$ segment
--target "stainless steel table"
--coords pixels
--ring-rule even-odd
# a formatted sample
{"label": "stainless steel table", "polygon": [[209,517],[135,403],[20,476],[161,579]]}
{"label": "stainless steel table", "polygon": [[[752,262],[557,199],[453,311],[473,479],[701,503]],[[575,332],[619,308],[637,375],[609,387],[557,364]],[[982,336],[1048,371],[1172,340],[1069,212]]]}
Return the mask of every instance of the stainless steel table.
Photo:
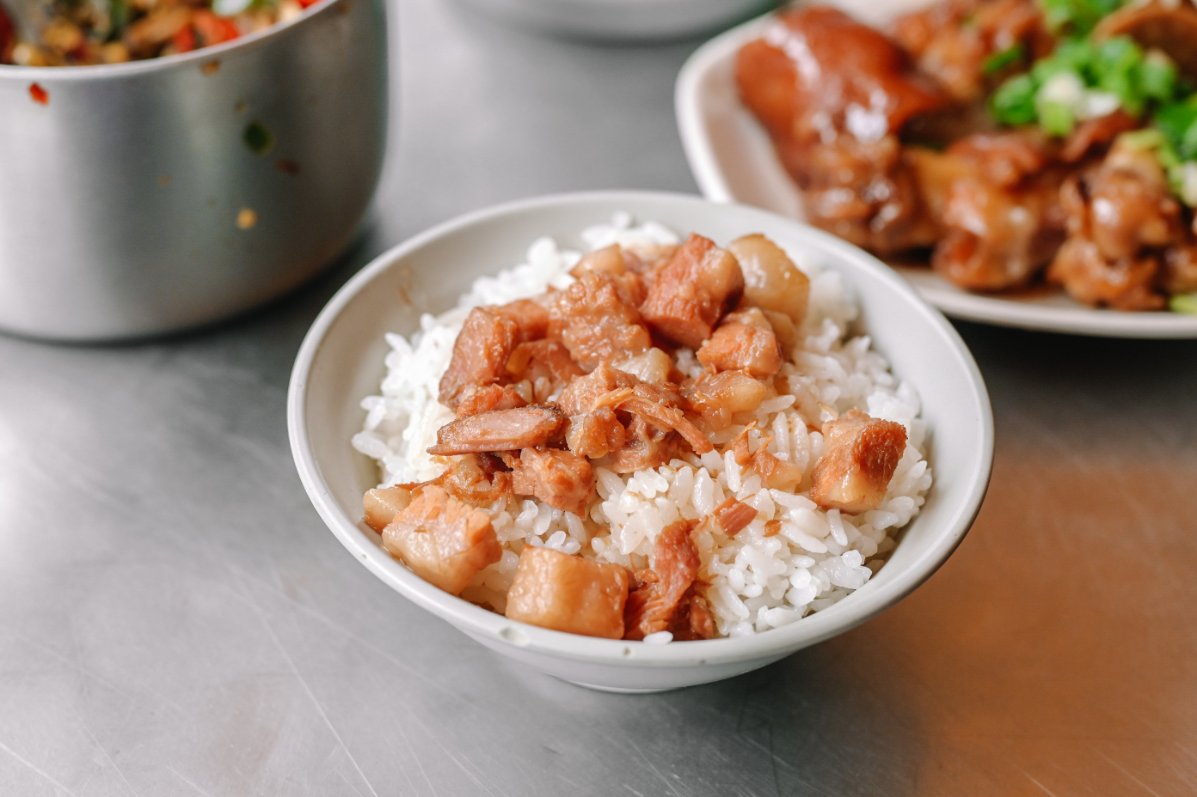
{"label": "stainless steel table", "polygon": [[965,544],[932,580],[894,610],[842,637],[730,682],[653,696],[623,697],[590,692],[514,667],[393,594],[347,555],[311,509],[292,468],[284,426],[285,381],[301,335],[329,294],[373,254],[435,222],[501,200],[550,191],[610,187],[694,190],[673,127],[672,78],[694,44],[616,49],[540,38],[474,17],[441,0],[404,0],[394,30],[399,46],[392,150],[371,230],[355,251],[318,283],[248,318],[169,340],[109,347],[63,347],[0,337],[0,795],[341,794],[648,795],[921,794],[1173,795],[1197,790],[1197,343],[1101,341],[962,325],[991,389],[997,421],[997,457],[989,499]]}

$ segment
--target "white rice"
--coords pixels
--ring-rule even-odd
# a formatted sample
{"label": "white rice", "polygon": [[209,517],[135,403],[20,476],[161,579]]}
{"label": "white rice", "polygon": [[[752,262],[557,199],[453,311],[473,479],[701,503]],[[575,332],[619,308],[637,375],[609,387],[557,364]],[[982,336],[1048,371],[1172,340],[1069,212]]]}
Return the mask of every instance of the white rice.
{"label": "white rice", "polygon": [[[527,498],[513,497],[491,506],[492,523],[505,552],[500,561],[483,570],[463,596],[502,612],[520,550],[531,544],[638,569],[648,566],[658,531],[678,519],[701,519],[731,495],[757,509],[757,517],[732,539],[712,524],[700,524],[694,538],[703,563],[701,574],[720,634],[737,637],[781,626],[833,604],[866,583],[894,545],[892,535],[918,512],[931,485],[931,472],[922,452],[925,434],[916,391],[891,373],[887,361],[871,349],[869,336],[849,336],[857,309],[838,273],[798,263],[811,277],[810,307],[801,338],[782,371],[792,394],[763,402],[756,414],[757,428],[773,436],[768,450],[802,468],[806,487],[823,448],[821,423],[854,408],[905,425],[909,441],[880,508],[857,515],[822,510],[806,494],[764,489],[754,471],[744,473],[730,453],[712,452],[622,476],[602,467],[596,467],[598,498],[585,519]],[[388,334],[387,373],[378,396],[364,398],[365,424],[351,442],[358,451],[380,462],[381,486],[432,479],[445,470],[446,460],[425,453],[435,442],[436,430],[455,416],[437,401],[438,381],[448,365],[453,345],[468,309],[483,304],[501,304],[573,282],[568,272],[581,255],[542,237],[531,244],[526,262],[491,277],[480,277],[455,308],[437,317],[425,314],[412,340]],[[620,214],[609,224],[589,228],[581,235],[591,250],[614,242],[630,246],[677,243],[677,235],[655,223],[634,226],[630,217]],[[681,371],[699,369],[692,352],[682,350],[678,358]],[[744,427],[735,425],[712,440],[719,446],[734,439]],[[669,642],[668,632],[644,641]],[[766,525],[773,521],[778,532],[766,537]],[[751,439],[754,448],[762,438],[755,431]]]}

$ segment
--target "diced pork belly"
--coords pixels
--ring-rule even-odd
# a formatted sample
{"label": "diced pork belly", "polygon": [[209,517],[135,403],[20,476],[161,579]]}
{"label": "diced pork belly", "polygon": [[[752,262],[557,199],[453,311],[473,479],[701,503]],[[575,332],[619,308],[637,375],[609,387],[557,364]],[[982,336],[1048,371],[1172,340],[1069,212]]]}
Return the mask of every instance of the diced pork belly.
{"label": "diced pork belly", "polygon": [[877,508],[885,497],[886,491],[906,444],[906,430],[901,424],[873,418],[858,410],[852,410],[823,426],[824,451],[814,469],[811,498],[824,508],[836,508],[849,513],[858,513]]}
{"label": "diced pork belly", "polygon": [[744,289],[744,279],[736,259],[728,252],[717,247],[710,239],[692,233],[674,255],[654,272],[641,312],[645,320],[661,335],[676,343],[697,349],[710,334],[722,316],[737,303]]}
{"label": "diced pork belly", "polygon": [[569,274],[580,279],[585,273],[594,272],[617,276],[625,274],[629,271],[629,263],[624,251],[619,245],[613,244],[606,247],[594,250],[582,256]]}
{"label": "diced pork belly", "polygon": [[554,507],[585,517],[587,507],[595,496],[595,475],[592,467],[586,459],[571,452],[553,449],[523,448],[518,459],[512,462],[512,490],[517,495],[532,496]]}
{"label": "diced pork belly", "polygon": [[522,299],[500,306],[475,307],[467,317],[455,342],[451,361],[439,384],[439,401],[455,409],[462,394],[469,386],[485,386],[503,381],[510,356],[519,343],[543,338],[548,331],[549,321],[548,309],[532,299]]}
{"label": "diced pork belly", "polygon": [[701,562],[698,551],[691,537],[695,522],[682,520],[674,523],[661,530],[655,543],[650,572],[637,573],[637,583],[628,596],[625,612],[625,639],[641,639],[650,634],[669,629],[684,598],[697,578]]}
{"label": "diced pork belly", "polygon": [[445,455],[516,450],[549,443],[559,438],[565,430],[567,418],[556,406],[544,405],[502,410],[495,410],[457,419],[440,428],[437,433],[438,444],[427,450],[434,455]]}
{"label": "diced pork belly", "polygon": [[[590,374],[575,380],[561,393],[560,404],[578,430],[574,434],[571,450],[591,456],[602,456],[591,452],[605,449],[604,453],[616,452],[617,460],[615,467],[619,473],[653,466],[669,460],[676,448],[667,442],[668,432],[676,432],[699,454],[712,449],[712,444],[702,431],[688,418],[680,407],[682,399],[675,387],[668,383],[660,385],[641,382],[634,376],[603,363]],[[617,440],[619,433],[610,422],[611,416],[603,415],[601,421],[584,418],[601,410],[617,411],[631,417],[626,425],[623,450],[611,447]]]}
{"label": "diced pork belly", "polygon": [[429,485],[422,488],[407,507],[399,512],[383,532],[383,542],[385,549],[399,558],[418,576],[451,594],[460,594],[470,583],[480,570],[499,560],[502,552],[499,542],[486,512],[455,499],[438,486]]}
{"label": "diced pork belly", "polygon": [[625,441],[623,446],[611,454],[609,468],[616,473],[624,474],[659,466],[684,453],[683,444],[676,434],[650,423],[639,415],[633,415],[626,427]]}
{"label": "diced pork belly", "polygon": [[759,308],[751,308],[744,311],[729,314],[697,352],[697,358],[705,367],[714,371],[742,370],[752,377],[763,379],[771,377],[780,370],[782,363],[782,353],[772,326]]}
{"label": "diced pork belly", "polygon": [[714,449],[706,436],[685,414],[677,405],[680,398],[669,399],[655,386],[644,383],[639,383],[631,389],[631,395],[619,399],[617,405],[619,409],[637,416],[657,427],[677,432],[696,453],[702,454]]}
{"label": "diced pork belly", "polygon": [[683,388],[683,395],[690,410],[699,414],[708,427],[716,431],[725,428],[731,423],[733,416],[739,413],[754,411],[773,391],[767,384],[740,371],[725,371],[715,374],[706,372]]}
{"label": "diced pork belly", "polygon": [[524,406],[528,403],[517,389],[511,385],[488,384],[483,386],[468,385],[459,394],[456,410],[458,418],[495,410],[512,409]]}
{"label": "diced pork belly", "polygon": [[806,316],[810,289],[810,281],[807,275],[797,267],[785,252],[765,235],[753,234],[736,239],[727,248],[735,257],[741,268],[745,284],[742,306],[747,305],[783,315],[794,324],[801,324]]}
{"label": "diced pork belly", "polygon": [[626,441],[626,430],[612,409],[604,407],[592,412],[571,416],[566,436],[566,440],[569,450],[578,455],[592,459],[597,459],[622,448]]}
{"label": "diced pork belly", "polygon": [[[571,271],[571,275],[577,278],[588,272],[601,272],[612,276],[623,277],[629,274],[643,276],[669,257],[676,249],[676,245],[646,244],[630,247],[613,244],[583,255]],[[626,279],[626,286],[634,289],[636,282]],[[642,294],[636,304],[643,300]],[[642,284],[640,290],[644,289]]]}
{"label": "diced pork belly", "polygon": [[[587,272],[577,281],[556,295],[550,310],[549,335],[563,343],[575,362],[588,372],[606,360],[640,353],[651,346],[651,339],[636,307],[639,296],[634,284],[602,272]],[[631,278],[639,282],[637,275],[627,274]]]}
{"label": "diced pork belly", "polygon": [[493,308],[495,312],[511,320],[517,325],[519,341],[529,341],[541,339],[547,335],[549,324],[549,315],[548,308],[539,301],[532,299],[518,299],[503,305]]}
{"label": "diced pork belly", "polygon": [[455,498],[477,506],[487,506],[504,497],[512,494],[512,475],[493,454],[468,454],[455,457],[451,466],[433,482],[444,489]]}
{"label": "diced pork belly", "polygon": [[412,499],[412,488],[407,485],[398,485],[390,487],[369,489],[365,494],[363,499],[364,511],[364,519],[368,526],[379,533],[393,520],[395,516],[409,505]]}
{"label": "diced pork belly", "polygon": [[768,450],[772,437],[764,434],[756,450],[751,452],[749,433],[755,426],[755,421],[733,442],[733,452],[736,462],[742,467],[747,467],[758,474],[764,487],[791,492],[796,491],[803,481],[804,475],[802,469],[793,463],[782,459]]}
{"label": "diced pork belly", "polygon": [[615,639],[624,637],[624,610],[628,595],[630,578],[627,571],[621,566],[596,562],[546,548],[529,546],[521,553],[512,585],[507,597],[506,616],[511,619],[563,632]]}
{"label": "diced pork belly", "polygon": [[565,413],[572,416],[590,412],[598,408],[600,400],[610,392],[619,388],[631,388],[637,381],[634,376],[614,368],[604,361],[587,375],[574,379],[562,392],[557,403]]}
{"label": "diced pork belly", "polygon": [[497,383],[505,373],[508,360],[520,338],[520,327],[514,320],[490,307],[478,307],[470,311],[456,340],[449,365],[439,384],[439,400],[448,407],[455,408],[463,391],[470,386],[482,386]]}
{"label": "diced pork belly", "polygon": [[507,370],[510,378],[528,381],[534,385],[547,384],[549,393],[558,391],[573,379],[585,373],[573,360],[565,346],[555,340],[543,339],[519,344],[513,351],[507,365]]}
{"label": "diced pork belly", "polygon": [[765,488],[792,492],[798,489],[802,482],[804,475],[802,469],[793,463],[782,459],[763,447],[752,456],[751,467],[760,476],[762,484]]}
{"label": "diced pork belly", "polygon": [[615,360],[611,363],[616,369],[632,375],[641,381],[656,384],[663,384],[669,381],[674,371],[674,363],[672,357],[662,349],[653,347],[639,354]]}

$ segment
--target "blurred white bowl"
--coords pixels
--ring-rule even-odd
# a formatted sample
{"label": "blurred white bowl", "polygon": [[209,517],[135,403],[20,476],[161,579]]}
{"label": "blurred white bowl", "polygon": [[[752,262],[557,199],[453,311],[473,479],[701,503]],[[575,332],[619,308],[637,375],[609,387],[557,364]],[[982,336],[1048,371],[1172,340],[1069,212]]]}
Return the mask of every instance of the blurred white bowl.
{"label": "blurred white bowl", "polygon": [[748,18],[777,5],[777,0],[460,0],[466,4],[482,12],[513,23],[551,33],[584,38],[614,40],[656,40],[687,37],[710,32]]}
{"label": "blurred white bowl", "polygon": [[[604,192],[536,198],[482,211],[439,226],[380,256],[341,289],[318,316],[299,350],[289,387],[288,422],[293,455],[308,496],[328,526],[363,565],[399,593],[493,649],[537,669],[575,683],[614,691],[652,691],[714,681],[755,669],[861,623],[902,598],[932,574],[961,541],[979,509],[988,482],[992,458],[992,416],[986,390],[972,358],[954,329],[899,277],[863,251],[795,221],[745,206],[723,205],[684,195]],[[578,248],[580,230],[622,211],[684,232],[695,230],[722,242],[752,231],[768,234],[801,262],[834,269],[844,276],[862,308],[859,322],[899,375],[918,389],[930,432],[928,458],[936,478],[923,510],[902,533],[891,558],[865,586],[831,607],[783,627],[749,637],[656,645],[576,636],[522,624],[464,601],[424,582],[383,550],[378,536],[362,523],[361,495],[378,480],[375,464],[351,448],[350,439],[363,422],[360,398],[376,392],[384,372],[385,332],[413,333],[421,311],[448,310],[476,277],[521,262],[532,239],[549,234],[563,245]]]}

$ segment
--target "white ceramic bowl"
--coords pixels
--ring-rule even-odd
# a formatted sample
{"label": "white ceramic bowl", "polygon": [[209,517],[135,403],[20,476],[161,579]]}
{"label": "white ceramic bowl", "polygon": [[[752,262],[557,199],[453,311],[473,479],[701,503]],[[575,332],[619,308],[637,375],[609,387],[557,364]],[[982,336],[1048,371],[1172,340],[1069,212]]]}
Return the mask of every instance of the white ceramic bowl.
{"label": "white ceramic bowl", "polygon": [[636,41],[678,38],[706,33],[745,19],[776,5],[777,0],[460,0],[465,4],[492,16],[520,25],[551,33],[591,39]]}
{"label": "white ceramic bowl", "polygon": [[[498,652],[565,680],[611,691],[653,691],[713,681],[758,668],[861,623],[902,598],[932,574],[961,541],[979,509],[988,482],[992,458],[992,417],[985,386],[972,358],[954,329],[898,276],[860,249],[799,223],[761,210],[673,194],[604,192],[555,196],[522,201],[475,213],[434,228],[383,254],[346,284],[319,314],[298,352],[288,396],[288,424],[294,459],[309,497],[328,526],[363,565],[399,593]],[[656,220],[683,234],[694,229],[720,242],[751,232],[763,232],[788,250],[798,261],[833,268],[845,277],[861,306],[860,324],[899,374],[919,390],[930,431],[928,457],[936,479],[922,511],[904,531],[890,559],[866,585],[837,604],[784,627],[750,637],[654,645],[577,636],[524,625],[454,597],[421,580],[382,549],[379,538],[362,523],[361,496],[377,479],[374,463],[351,448],[350,439],[364,421],[359,399],[376,392],[384,372],[385,332],[408,334],[417,329],[419,312],[448,310],[476,277],[521,262],[531,241],[548,234],[564,245],[579,247],[582,228],[607,221],[621,210],[640,220]]]}

